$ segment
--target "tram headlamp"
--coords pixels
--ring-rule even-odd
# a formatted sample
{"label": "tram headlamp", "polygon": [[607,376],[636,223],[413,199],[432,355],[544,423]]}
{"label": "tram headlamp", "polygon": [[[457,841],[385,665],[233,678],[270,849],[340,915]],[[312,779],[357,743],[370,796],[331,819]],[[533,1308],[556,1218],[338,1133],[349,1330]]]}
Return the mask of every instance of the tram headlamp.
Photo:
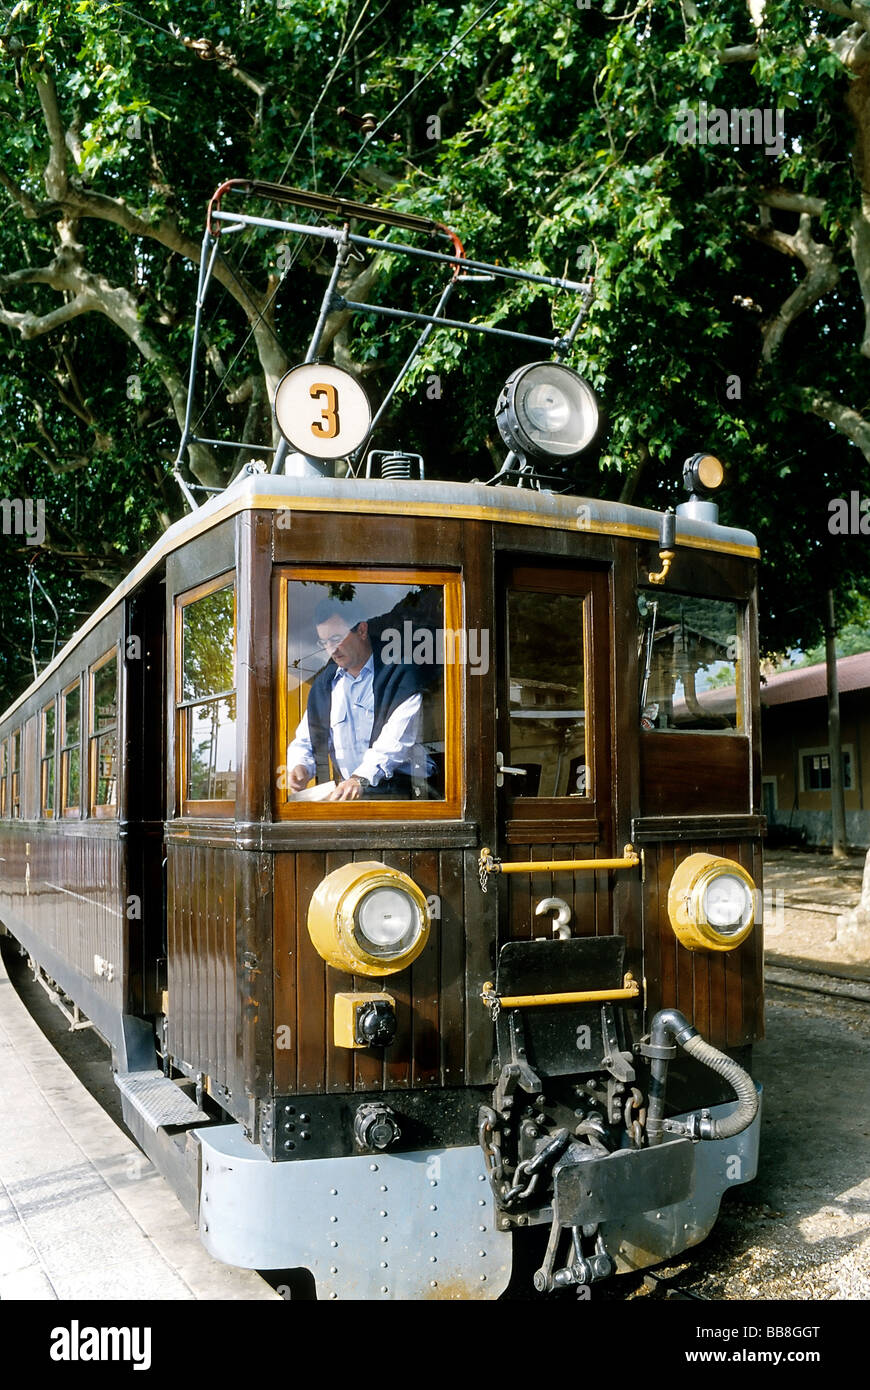
{"label": "tram headlamp", "polygon": [[668,892],[668,911],[671,924],[678,938],[687,949],[723,951],[734,949],[750,934],[755,921],[756,887],[750,875],[735,861],[703,853],[690,856],[681,863],[674,874]]}
{"label": "tram headlamp", "polygon": [[707,453],[697,453],[686,459],[683,468],[683,482],[688,492],[704,497],[716,492],[721,486],[725,477],[724,465],[714,455]]}
{"label": "tram headlamp", "polygon": [[503,387],[496,406],[495,417],[501,435],[508,447],[519,455],[543,459],[570,459],[584,450],[593,439],[598,428],[599,412],[596,397],[587,382],[571,369],[559,363],[539,362],[523,366],[512,373]]}
{"label": "tram headlamp", "polygon": [[430,929],[430,916],[427,901],[421,890],[407,875],[376,862],[346,864],[321,881],[312,897],[308,914],[308,931],[315,948],[327,963],[345,972],[368,976],[381,976],[399,971],[412,962],[424,949]]}

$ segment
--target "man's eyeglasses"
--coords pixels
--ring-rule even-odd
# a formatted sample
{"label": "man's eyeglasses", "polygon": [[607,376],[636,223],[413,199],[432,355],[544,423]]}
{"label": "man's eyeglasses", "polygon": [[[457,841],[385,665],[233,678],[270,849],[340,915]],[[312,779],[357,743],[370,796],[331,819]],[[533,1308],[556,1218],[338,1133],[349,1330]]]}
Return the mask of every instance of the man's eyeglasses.
{"label": "man's eyeglasses", "polygon": [[331,635],[325,639],[317,639],[317,645],[320,650],[325,652],[329,652],[333,651],[344,642],[350,632],[355,632],[360,624],[356,624],[353,628],[349,628],[343,633],[339,635]]}

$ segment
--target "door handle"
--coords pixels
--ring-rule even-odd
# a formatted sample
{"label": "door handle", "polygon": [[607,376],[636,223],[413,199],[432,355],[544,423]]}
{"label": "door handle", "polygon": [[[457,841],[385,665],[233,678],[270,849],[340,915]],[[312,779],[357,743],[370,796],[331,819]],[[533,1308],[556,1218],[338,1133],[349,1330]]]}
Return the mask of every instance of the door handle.
{"label": "door handle", "polygon": [[504,774],[515,776],[527,776],[527,770],[523,768],[513,767],[504,763],[503,754],[497,751],[496,756],[497,771],[496,776],[496,784],[498,788],[504,785]]}

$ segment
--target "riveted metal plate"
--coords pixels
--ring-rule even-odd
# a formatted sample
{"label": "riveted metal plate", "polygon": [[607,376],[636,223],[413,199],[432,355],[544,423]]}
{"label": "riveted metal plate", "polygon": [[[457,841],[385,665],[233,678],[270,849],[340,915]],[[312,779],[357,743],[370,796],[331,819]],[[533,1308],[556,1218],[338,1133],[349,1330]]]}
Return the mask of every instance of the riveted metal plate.
{"label": "riveted metal plate", "polygon": [[407,1300],[494,1299],[506,1288],[511,1272],[511,1235],[496,1229],[491,1190],[486,1178],[481,1150],[474,1146],[418,1152],[331,1158],[292,1163],[271,1163],[236,1125],[214,1127],[196,1134],[202,1148],[200,1235],[211,1255],[232,1265],[259,1269],[308,1268],[315,1278],[318,1299]]}
{"label": "riveted metal plate", "polygon": [[209,1122],[209,1116],[174,1082],[164,1076],[161,1072],[149,1070],[115,1075],[115,1082],[118,1088],[140,1114],[150,1129],[156,1132],[160,1127],[197,1125]]}

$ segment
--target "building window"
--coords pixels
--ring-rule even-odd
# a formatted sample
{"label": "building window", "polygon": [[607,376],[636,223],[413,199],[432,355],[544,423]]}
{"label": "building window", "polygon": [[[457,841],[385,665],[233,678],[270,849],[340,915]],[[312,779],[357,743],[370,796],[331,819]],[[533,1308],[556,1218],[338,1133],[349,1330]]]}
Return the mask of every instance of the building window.
{"label": "building window", "polygon": [[40,729],[40,813],[42,818],[50,818],[54,815],[55,795],[55,754],[56,732],[56,704],[53,700],[41,710]]}
{"label": "building window", "polygon": [[645,589],[638,596],[639,625],[638,642],[640,688],[639,715],[641,729],[686,732],[726,733],[745,732],[747,725],[742,661],[744,606],[732,601],[694,597]]}
{"label": "building window", "polygon": [[235,597],[232,579],[225,576],[176,599],[176,704],[178,725],[179,775],[182,814],[231,815],[235,809],[236,783]]}
{"label": "building window", "polygon": [[61,748],[60,779],[60,811],[62,816],[73,818],[81,815],[81,683],[77,681],[61,693],[61,719],[60,736]]}
{"label": "building window", "polygon": [[277,761],[278,815],[312,818],[406,816],[410,818],[443,818],[460,814],[460,665],[479,670],[483,653],[461,624],[461,590],[459,574],[380,570],[322,570],[287,570],[279,576],[280,684]]}
{"label": "building window", "polygon": [[10,814],[12,818],[20,818],[20,783],[21,751],[21,729],[13,731],[10,740]]}
{"label": "building window", "polygon": [[98,819],[118,816],[118,653],[114,648],[90,668],[90,725],[89,748],[90,788],[90,814]]}
{"label": "building window", "polygon": [[[801,791],[809,792],[831,790],[831,757],[829,749],[802,750],[800,754],[801,770]],[[849,746],[842,749],[843,765],[843,790],[851,790],[853,786],[852,776],[853,748]]]}

